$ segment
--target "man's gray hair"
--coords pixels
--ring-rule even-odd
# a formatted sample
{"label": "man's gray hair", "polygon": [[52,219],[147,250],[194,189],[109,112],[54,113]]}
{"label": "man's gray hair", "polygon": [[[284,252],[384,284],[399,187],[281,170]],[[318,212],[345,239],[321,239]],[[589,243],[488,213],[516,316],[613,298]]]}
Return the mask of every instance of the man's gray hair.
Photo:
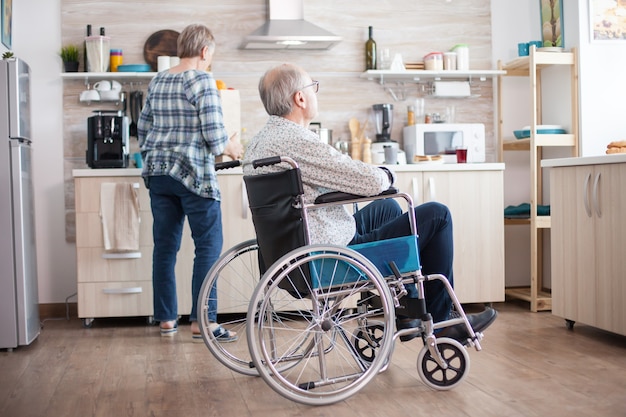
{"label": "man's gray hair", "polygon": [[305,82],[305,72],[300,68],[291,64],[283,64],[267,71],[261,78],[259,82],[259,89],[260,97],[268,114],[283,117],[291,113],[293,108],[292,96],[304,86]]}

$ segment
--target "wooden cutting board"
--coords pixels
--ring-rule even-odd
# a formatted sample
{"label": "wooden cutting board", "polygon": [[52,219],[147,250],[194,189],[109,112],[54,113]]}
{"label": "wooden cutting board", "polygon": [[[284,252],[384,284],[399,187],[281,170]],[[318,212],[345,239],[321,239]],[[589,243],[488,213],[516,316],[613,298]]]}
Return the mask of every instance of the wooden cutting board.
{"label": "wooden cutting board", "polygon": [[145,61],[151,66],[152,71],[157,71],[157,64],[158,56],[177,56],[177,41],[179,34],[179,32],[172,30],[161,30],[150,35],[145,44],[143,53]]}

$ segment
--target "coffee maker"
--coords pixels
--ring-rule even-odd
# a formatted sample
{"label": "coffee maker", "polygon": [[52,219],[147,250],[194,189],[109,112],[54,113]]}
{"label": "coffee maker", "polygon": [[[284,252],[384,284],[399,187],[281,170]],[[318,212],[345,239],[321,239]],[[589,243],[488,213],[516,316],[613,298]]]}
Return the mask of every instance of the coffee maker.
{"label": "coffee maker", "polygon": [[128,118],[123,115],[121,111],[109,111],[95,110],[96,115],[88,117],[88,148],[86,154],[86,161],[88,166],[92,168],[124,168],[128,167],[129,155],[129,125]]}

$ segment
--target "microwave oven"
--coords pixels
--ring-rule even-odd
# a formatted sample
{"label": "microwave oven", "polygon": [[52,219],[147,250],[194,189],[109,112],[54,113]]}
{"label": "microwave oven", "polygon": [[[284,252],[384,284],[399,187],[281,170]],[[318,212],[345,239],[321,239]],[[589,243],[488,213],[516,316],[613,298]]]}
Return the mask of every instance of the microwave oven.
{"label": "microwave oven", "polygon": [[448,123],[434,123],[432,124],[417,124],[404,127],[403,140],[407,163],[413,163],[414,155],[442,155],[444,163],[456,163],[456,148],[467,148],[467,163],[474,163],[485,162],[485,129],[484,124]]}

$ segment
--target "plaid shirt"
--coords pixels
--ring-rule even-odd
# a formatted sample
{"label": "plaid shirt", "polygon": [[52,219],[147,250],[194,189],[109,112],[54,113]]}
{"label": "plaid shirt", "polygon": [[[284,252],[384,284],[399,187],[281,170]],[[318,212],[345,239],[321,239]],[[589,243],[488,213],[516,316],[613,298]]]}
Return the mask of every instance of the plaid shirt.
{"label": "plaid shirt", "polygon": [[224,126],[221,101],[214,78],[210,73],[194,70],[190,70],[181,73],[171,74],[167,71],[161,72],[150,82],[146,102],[137,124],[139,144],[144,162],[143,176],[149,187],[149,177],[154,176],[167,175],[179,181],[193,193],[206,198],[221,199],[214,164],[216,156],[222,153],[228,140],[228,135]]}

